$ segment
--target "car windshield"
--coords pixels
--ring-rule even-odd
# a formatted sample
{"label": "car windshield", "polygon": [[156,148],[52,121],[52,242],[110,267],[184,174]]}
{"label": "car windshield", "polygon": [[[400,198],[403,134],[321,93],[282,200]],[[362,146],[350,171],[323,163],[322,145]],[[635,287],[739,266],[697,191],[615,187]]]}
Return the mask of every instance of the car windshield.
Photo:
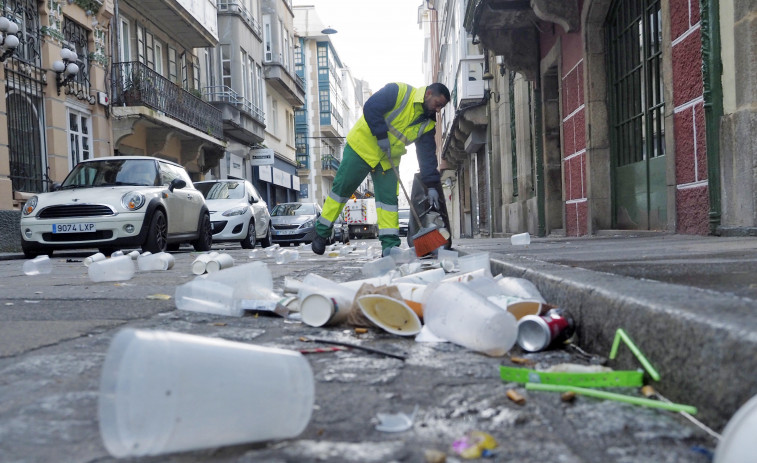
{"label": "car windshield", "polygon": [[276,205],[271,213],[271,216],[284,216],[307,215],[315,215],[315,208],[313,204],[307,203],[284,203]]}
{"label": "car windshield", "polygon": [[62,183],[61,189],[85,187],[114,186],[130,185],[135,186],[154,186],[158,184],[159,177],[156,161],[147,159],[125,159],[123,160],[108,160],[84,162],[77,164]]}
{"label": "car windshield", "polygon": [[245,197],[244,190],[245,190],[243,182],[233,182],[226,181],[222,182],[201,182],[195,183],[195,187],[202,192],[206,200],[229,199],[241,199]]}
{"label": "car windshield", "polygon": [[410,213],[409,209],[399,209],[398,213],[399,219],[409,219]]}

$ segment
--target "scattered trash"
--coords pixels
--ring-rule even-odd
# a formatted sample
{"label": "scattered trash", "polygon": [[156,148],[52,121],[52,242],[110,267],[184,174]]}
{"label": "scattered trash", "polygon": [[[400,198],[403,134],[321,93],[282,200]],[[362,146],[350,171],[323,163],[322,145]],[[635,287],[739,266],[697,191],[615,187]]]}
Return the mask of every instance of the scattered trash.
{"label": "scattered trash", "polygon": [[614,360],[616,357],[620,341],[622,340],[629,348],[652,378],[656,381],[660,381],[660,375],[642,353],[638,347],[633,342],[626,332],[620,327],[616,332],[609,358]]}
{"label": "scattered trash", "polygon": [[632,370],[589,372],[540,371],[517,367],[500,366],[500,377],[504,382],[535,383],[558,385],[566,385],[590,387],[640,387],[643,383],[643,372]]}
{"label": "scattered trash", "polygon": [[377,326],[390,333],[402,336],[413,336],[420,332],[422,324],[416,313],[403,301],[389,296],[378,294],[369,294],[357,298],[357,304],[364,315]]}
{"label": "scattered trash", "polygon": [[88,267],[94,262],[100,261],[106,259],[106,256],[102,253],[98,252],[85,258],[83,262],[86,267]]}
{"label": "scattered trash", "polygon": [[432,449],[424,449],[424,463],[445,463],[447,455],[443,452],[438,450]]}
{"label": "scattered trash", "polygon": [[[314,377],[308,361],[299,352],[173,332],[124,329],[114,337],[107,352],[102,371],[98,399],[98,412],[100,433],[105,447],[111,455],[117,458],[162,454],[254,442],[291,438],[300,434],[308,426],[314,405]],[[207,432],[209,426],[224,432]],[[272,395],[261,391],[276,391]]]}
{"label": "scattered trash", "polygon": [[356,327],[354,330],[355,334],[366,334],[368,330],[366,328],[362,328]]}
{"label": "scattered trash", "polygon": [[220,271],[220,270],[229,268],[234,265],[234,259],[230,255],[225,253],[221,253],[213,257],[206,263],[205,267],[206,273],[212,273]]}
{"label": "scattered trash", "polygon": [[[691,422],[710,435],[716,439],[720,440],[723,437],[717,433],[697,419],[690,414],[684,411],[680,411],[679,413]],[[660,400],[669,403],[673,403],[656,391],[651,385],[646,385],[641,388],[641,392],[645,397],[650,398],[656,398]]]}
{"label": "scattered trash", "polygon": [[493,450],[498,446],[497,441],[490,434],[479,431],[471,431],[461,438],[454,441],[452,445],[453,451],[458,455],[466,459],[472,459],[483,458],[494,456]]}
{"label": "scattered trash", "polygon": [[169,300],[173,297],[172,296],[165,294],[155,294],[151,295],[147,295],[146,299],[151,300]]}
{"label": "scattered trash", "polygon": [[48,274],[52,272],[52,263],[48,255],[42,255],[36,257],[33,259],[25,261],[22,267],[23,273],[30,276],[44,274]]}
{"label": "scattered trash", "polygon": [[526,401],[526,398],[515,390],[513,389],[509,389],[506,391],[506,395],[510,400],[519,405],[525,405]]}
{"label": "scattered trash", "polygon": [[483,253],[478,253],[462,256],[458,258],[458,268],[461,273],[466,273],[478,270],[483,270],[485,275],[491,276],[490,257],[488,251]]}
{"label": "scattered trash", "polygon": [[521,233],[512,235],[510,240],[512,245],[518,246],[525,245],[529,245],[530,243],[530,234],[527,232],[523,233]]}
{"label": "scattered trash", "polygon": [[535,352],[543,350],[551,346],[569,339],[573,334],[575,327],[572,317],[562,309],[556,308],[548,311],[546,315],[542,316],[536,315],[527,315],[521,318],[518,322],[518,328],[517,343],[524,350],[531,352]]}
{"label": "scattered trash", "polygon": [[281,249],[274,254],[276,264],[281,264],[290,263],[295,261],[299,259],[299,254],[296,250],[291,250]]}
{"label": "scattered trash", "polygon": [[219,254],[216,252],[211,252],[209,253],[201,254],[196,257],[191,266],[193,274],[197,275],[201,275],[206,273],[206,267],[208,262]]}
{"label": "scattered trash", "polygon": [[88,268],[88,276],[94,282],[124,281],[129,280],[133,277],[136,269],[135,264],[131,257],[127,256],[120,256],[93,262]]}
{"label": "scattered trash", "polygon": [[323,347],[304,349],[299,349],[298,351],[303,354],[318,353],[327,353],[331,352],[344,351],[350,348],[343,346],[334,346],[332,347]]}
{"label": "scattered trash", "polygon": [[332,340],[314,338],[300,337],[299,340],[305,342],[316,342],[328,344],[332,344],[351,348],[361,350],[368,352],[374,353],[401,360],[406,360],[405,356],[388,352],[381,350],[355,344]]}
{"label": "scattered trash", "polygon": [[139,271],[163,271],[171,269],[174,265],[175,261],[173,255],[165,252],[161,252],[154,254],[146,252],[137,257],[137,264]]}
{"label": "scattered trash", "polygon": [[411,429],[413,425],[414,419],[419,407],[416,405],[412,413],[408,415],[403,413],[391,414],[379,413],[375,414],[380,423],[375,426],[376,430],[384,432],[402,432]]}
{"label": "scattered trash", "polygon": [[566,391],[561,394],[561,401],[563,402],[570,403],[574,402],[576,397],[576,393],[573,391]]}
{"label": "scattered trash", "polygon": [[511,356],[510,361],[517,364],[529,365],[533,365],[535,363],[533,360],[521,357]]}

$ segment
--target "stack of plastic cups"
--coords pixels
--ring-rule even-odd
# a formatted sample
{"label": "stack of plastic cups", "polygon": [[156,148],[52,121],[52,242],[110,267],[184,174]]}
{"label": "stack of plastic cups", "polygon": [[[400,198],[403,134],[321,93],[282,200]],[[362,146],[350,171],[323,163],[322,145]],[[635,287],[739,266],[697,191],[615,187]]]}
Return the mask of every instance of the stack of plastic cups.
{"label": "stack of plastic cups", "polygon": [[130,256],[126,255],[93,262],[88,268],[88,274],[90,279],[94,282],[119,281],[123,281],[131,279],[135,272],[135,264]]}
{"label": "stack of plastic cups", "polygon": [[314,379],[309,363],[297,352],[180,333],[127,329],[119,332],[110,344],[102,370],[98,400],[98,412],[100,432],[105,448],[116,458],[146,456],[296,437],[305,429],[310,419],[314,403]]}
{"label": "stack of plastic cups", "polygon": [[150,271],[157,270],[164,271],[172,268],[175,262],[174,258],[170,253],[161,252],[160,253],[154,254],[141,255],[137,260],[138,267],[139,271]]}
{"label": "stack of plastic cups", "polygon": [[30,276],[35,275],[44,274],[48,274],[52,272],[52,263],[48,255],[42,255],[34,258],[25,262],[22,267],[23,273]]}
{"label": "stack of plastic cups", "polygon": [[282,249],[274,254],[276,264],[283,264],[293,262],[299,259],[299,253],[294,250]]}
{"label": "stack of plastic cups", "polygon": [[[106,259],[106,256],[102,253],[98,252],[85,258],[83,261],[84,267],[88,267],[94,262],[100,261]],[[117,257],[119,256],[114,256]]]}
{"label": "stack of plastic cups", "polygon": [[459,283],[442,283],[425,291],[424,295],[423,310],[424,320],[429,330],[437,336],[470,349],[492,356],[502,356],[514,346],[517,338],[517,323],[514,316],[496,306],[463,284]]}
{"label": "stack of plastic cups", "polygon": [[197,275],[201,275],[205,273],[207,264],[210,260],[218,256],[218,252],[211,252],[198,255],[192,263],[192,270],[193,274]]}

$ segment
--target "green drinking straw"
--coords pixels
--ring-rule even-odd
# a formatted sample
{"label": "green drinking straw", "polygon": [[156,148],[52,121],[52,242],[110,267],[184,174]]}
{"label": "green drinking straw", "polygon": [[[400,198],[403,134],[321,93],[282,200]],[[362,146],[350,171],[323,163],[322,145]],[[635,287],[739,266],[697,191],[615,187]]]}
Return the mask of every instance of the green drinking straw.
{"label": "green drinking straw", "polygon": [[618,328],[616,333],[609,357],[611,360],[616,358],[618,347],[621,340],[626,344],[652,378],[656,381],[660,381],[660,375],[656,370],[641,352],[628,335],[622,328]]}
{"label": "green drinking straw", "polygon": [[646,407],[657,408],[678,412],[685,412],[693,415],[697,413],[697,408],[693,406],[666,402],[614,393],[600,390],[579,387],[536,383],[526,383],[526,389],[531,390],[557,392],[573,392],[577,394],[632,404]]}

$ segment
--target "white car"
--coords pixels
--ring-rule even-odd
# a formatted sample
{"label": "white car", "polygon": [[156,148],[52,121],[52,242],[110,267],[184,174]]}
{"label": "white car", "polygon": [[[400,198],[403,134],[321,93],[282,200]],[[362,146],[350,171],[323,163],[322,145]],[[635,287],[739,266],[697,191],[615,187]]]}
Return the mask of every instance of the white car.
{"label": "white car", "polygon": [[202,192],[209,210],[213,232],[213,241],[221,242],[236,241],[241,243],[242,248],[249,249],[255,248],[258,239],[263,247],[271,246],[271,217],[266,203],[249,181],[236,179],[195,182],[195,187]]}
{"label": "white car", "polygon": [[152,157],[136,156],[115,156],[90,159],[77,164],[62,183],[51,192],[38,194],[29,199],[23,207],[20,223],[22,248],[27,259],[43,253],[50,255],[56,249],[98,248],[103,253],[130,247],[141,247],[143,251],[158,252],[177,249],[182,242],[190,242],[198,252],[210,250],[212,243],[210,216],[201,192],[194,188],[192,181],[181,165]]}

